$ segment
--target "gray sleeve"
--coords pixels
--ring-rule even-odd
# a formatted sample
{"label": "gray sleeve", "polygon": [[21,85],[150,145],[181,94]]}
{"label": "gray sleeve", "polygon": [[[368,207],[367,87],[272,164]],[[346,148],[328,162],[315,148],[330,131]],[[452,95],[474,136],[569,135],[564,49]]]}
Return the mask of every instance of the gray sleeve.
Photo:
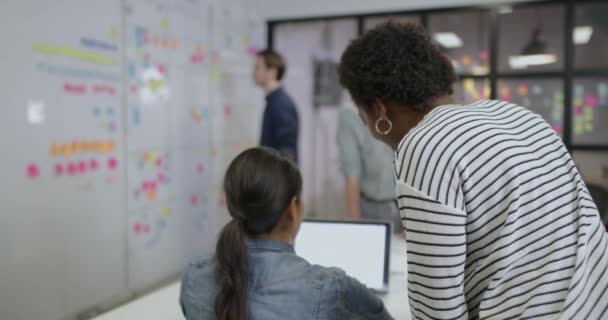
{"label": "gray sleeve", "polygon": [[337,135],[336,139],[337,141],[340,166],[343,175],[347,177],[360,177],[362,173],[362,163],[360,139],[360,130],[365,129],[361,121],[358,117],[356,113],[349,110],[342,110],[339,115],[338,124]]}

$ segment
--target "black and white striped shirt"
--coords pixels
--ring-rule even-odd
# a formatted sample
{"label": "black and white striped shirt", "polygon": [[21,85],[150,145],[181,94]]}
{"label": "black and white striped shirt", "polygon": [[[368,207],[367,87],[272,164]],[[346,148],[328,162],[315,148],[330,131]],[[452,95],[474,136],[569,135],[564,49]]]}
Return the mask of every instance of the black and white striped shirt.
{"label": "black and white striped shirt", "polygon": [[561,140],[541,117],[517,105],[496,101],[481,101],[471,105],[449,105],[436,108],[426,115],[423,121],[406,135],[398,147],[395,164],[396,191],[404,226],[407,232],[408,288],[412,317],[416,319],[608,319],[608,237],[599,217],[597,209],[572,160]]}

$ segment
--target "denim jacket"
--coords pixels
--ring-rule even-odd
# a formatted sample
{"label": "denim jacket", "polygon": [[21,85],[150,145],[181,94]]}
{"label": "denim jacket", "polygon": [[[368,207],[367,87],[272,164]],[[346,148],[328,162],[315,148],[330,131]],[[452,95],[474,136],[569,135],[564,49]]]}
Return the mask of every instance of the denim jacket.
{"label": "denim jacket", "polygon": [[[248,241],[249,262],[250,263],[248,298],[249,320],[258,320],[315,319],[319,320],[342,319],[392,319],[379,298],[362,284],[339,269],[312,265],[294,253],[293,247],[287,243],[263,239],[254,239]],[[194,260],[188,267],[183,276],[180,301],[184,314],[188,320],[214,320],[214,302],[217,291],[214,261],[210,258],[200,258]]]}

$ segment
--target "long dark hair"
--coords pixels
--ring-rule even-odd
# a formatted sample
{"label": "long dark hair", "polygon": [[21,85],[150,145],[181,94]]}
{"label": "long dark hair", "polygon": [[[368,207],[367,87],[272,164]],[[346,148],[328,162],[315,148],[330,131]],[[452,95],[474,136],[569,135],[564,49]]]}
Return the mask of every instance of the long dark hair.
{"label": "long dark hair", "polygon": [[215,302],[215,314],[217,320],[245,320],[248,315],[247,293],[248,289],[248,266],[247,238],[262,234],[270,233],[274,228],[294,197],[300,197],[302,186],[302,178],[299,170],[292,161],[273,150],[265,148],[254,148],[245,151],[235,158],[228,168],[224,180],[224,189],[226,196],[228,210],[233,219],[224,227],[219,236],[216,249],[216,271],[219,290]]}

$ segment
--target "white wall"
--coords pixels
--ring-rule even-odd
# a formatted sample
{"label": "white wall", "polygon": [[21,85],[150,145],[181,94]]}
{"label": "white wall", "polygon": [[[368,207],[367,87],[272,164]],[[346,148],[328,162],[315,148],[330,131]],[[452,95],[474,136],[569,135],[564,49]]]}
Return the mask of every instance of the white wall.
{"label": "white wall", "polygon": [[[506,2],[505,0],[305,0],[256,0],[258,5],[258,12],[263,18],[270,19],[280,19],[300,17],[314,17],[321,16],[342,15],[360,13],[368,13],[394,11],[402,11],[433,8],[464,6],[475,6],[494,5]],[[510,3],[515,2],[526,2],[531,0],[511,0]]]}

